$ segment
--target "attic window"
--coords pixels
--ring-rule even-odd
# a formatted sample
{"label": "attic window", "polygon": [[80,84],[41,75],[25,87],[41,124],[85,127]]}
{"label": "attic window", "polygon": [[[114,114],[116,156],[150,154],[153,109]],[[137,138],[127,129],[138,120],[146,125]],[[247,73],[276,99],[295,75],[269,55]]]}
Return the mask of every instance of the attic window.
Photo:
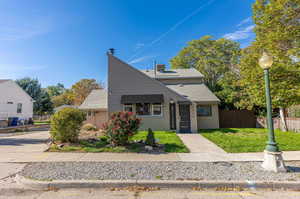
{"label": "attic window", "polygon": [[13,102],[9,101],[8,100],[7,104],[13,104]]}

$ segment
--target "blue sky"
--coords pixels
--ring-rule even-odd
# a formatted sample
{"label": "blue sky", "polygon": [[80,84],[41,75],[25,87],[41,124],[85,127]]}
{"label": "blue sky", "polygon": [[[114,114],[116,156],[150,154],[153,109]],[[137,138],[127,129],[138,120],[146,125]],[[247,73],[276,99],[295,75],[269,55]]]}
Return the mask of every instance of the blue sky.
{"label": "blue sky", "polygon": [[81,78],[93,78],[105,82],[107,78],[107,65],[106,50],[112,47],[116,49],[116,55],[125,61],[129,62],[134,66],[142,69],[151,68],[154,60],[169,65],[169,60],[179,52],[189,40],[198,39],[205,35],[212,35],[215,39],[225,37],[240,42],[242,47],[248,46],[254,37],[252,30],[254,26],[251,20],[251,5],[255,0],[150,0],[36,0],[0,0],[0,79],[9,78],[14,79],[28,76],[38,78],[44,87],[60,82],[69,87]]}

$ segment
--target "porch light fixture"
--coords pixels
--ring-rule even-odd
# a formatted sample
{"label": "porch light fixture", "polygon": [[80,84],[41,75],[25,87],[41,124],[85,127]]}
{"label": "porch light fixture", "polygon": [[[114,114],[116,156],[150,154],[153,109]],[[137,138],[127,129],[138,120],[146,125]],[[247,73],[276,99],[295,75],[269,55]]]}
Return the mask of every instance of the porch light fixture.
{"label": "porch light fixture", "polygon": [[263,52],[263,54],[258,63],[262,69],[264,69],[265,90],[266,94],[267,115],[268,131],[268,139],[266,147],[264,153],[264,161],[262,165],[262,166],[265,170],[277,172],[286,172],[286,169],[283,161],[282,154],[278,147],[275,139],[273,123],[272,114],[272,104],[270,92],[269,70],[271,67],[273,63],[273,58],[265,52]]}

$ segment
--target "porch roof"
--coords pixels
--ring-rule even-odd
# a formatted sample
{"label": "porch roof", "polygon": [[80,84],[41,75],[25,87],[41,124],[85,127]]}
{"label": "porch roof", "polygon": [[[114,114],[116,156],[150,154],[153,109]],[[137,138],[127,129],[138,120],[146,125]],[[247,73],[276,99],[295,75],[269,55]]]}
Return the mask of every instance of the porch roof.
{"label": "porch roof", "polygon": [[107,109],[108,105],[107,104],[107,91],[103,89],[95,89],[91,91],[91,92],[84,101],[79,107],[79,109],[91,110],[94,109]]}
{"label": "porch roof", "polygon": [[166,85],[167,87],[181,95],[185,97],[189,100],[195,102],[203,102],[208,103],[210,102],[215,103],[219,103],[220,101],[207,87],[205,84],[176,84],[174,85]]}

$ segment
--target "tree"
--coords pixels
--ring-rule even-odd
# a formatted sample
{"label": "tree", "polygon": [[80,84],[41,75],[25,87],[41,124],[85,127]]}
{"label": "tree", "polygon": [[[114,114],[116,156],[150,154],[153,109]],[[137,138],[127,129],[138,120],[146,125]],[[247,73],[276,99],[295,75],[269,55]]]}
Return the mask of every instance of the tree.
{"label": "tree", "polygon": [[222,38],[217,40],[213,40],[211,36],[205,36],[197,40],[193,40],[189,42],[187,46],[182,49],[178,54],[178,55],[171,59],[170,63],[172,68],[194,68],[201,72],[204,76],[204,80],[206,85],[221,99],[223,107],[227,106],[230,108],[235,108],[233,104],[237,103],[238,98],[234,98],[238,93],[240,89],[237,85],[233,85],[232,83],[236,83],[239,76],[239,70],[238,66],[240,58],[240,51],[239,43],[226,39]]}
{"label": "tree", "polygon": [[61,95],[61,94],[65,92],[66,89],[65,89],[63,84],[59,83],[56,85],[52,86],[48,86],[46,89],[47,92],[51,98],[55,96]]}
{"label": "tree", "polygon": [[45,89],[42,89],[39,97],[35,104],[36,108],[36,113],[39,115],[48,114],[52,112],[53,110],[53,104],[49,95]]}
{"label": "tree", "polygon": [[218,82],[223,76],[227,72],[236,70],[240,55],[240,50],[239,43],[226,39],[222,38],[217,40],[213,40],[211,36],[205,36],[197,40],[193,40],[189,42],[187,46],[180,51],[178,55],[171,59],[171,64],[172,68],[194,68],[201,72],[204,76],[205,84],[213,91],[218,90]]}
{"label": "tree", "polygon": [[80,105],[85,99],[93,89],[101,89],[102,87],[101,85],[97,83],[95,79],[82,79],[73,85],[72,86],[72,91],[73,91],[75,96],[74,97],[74,104],[76,105]]}
{"label": "tree", "polygon": [[51,99],[52,102],[54,107],[58,107],[64,105],[73,105],[74,103],[75,96],[74,92],[70,89],[65,89],[65,91],[61,94],[57,96],[53,96]]}
{"label": "tree", "polygon": [[300,31],[299,27],[300,23],[300,14],[299,0],[257,0],[253,6],[253,18],[256,25],[254,30],[256,34],[255,40],[250,47],[244,49],[241,61],[241,83],[245,88],[247,93],[249,94],[252,105],[265,106],[265,98],[263,76],[263,71],[258,65],[258,60],[264,50],[273,56],[274,62],[270,71],[271,93],[274,108],[279,108],[283,130],[287,130],[284,113],[284,109],[300,102],[300,61]]}
{"label": "tree", "polygon": [[34,113],[37,114],[42,114],[46,112],[51,112],[52,110],[52,105],[51,100],[47,92],[45,91],[41,88],[41,84],[39,83],[38,79],[32,79],[27,77],[17,80],[16,79],[16,83],[35,100],[33,108]]}

